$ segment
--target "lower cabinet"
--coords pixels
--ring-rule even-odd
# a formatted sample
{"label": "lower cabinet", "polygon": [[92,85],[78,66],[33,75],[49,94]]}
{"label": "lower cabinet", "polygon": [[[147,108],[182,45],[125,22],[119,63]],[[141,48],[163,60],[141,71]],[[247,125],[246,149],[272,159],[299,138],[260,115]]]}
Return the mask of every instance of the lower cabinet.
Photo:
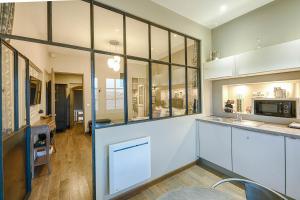
{"label": "lower cabinet", "polygon": [[286,195],[295,199],[300,199],[300,139],[298,139],[286,138]]}
{"label": "lower cabinet", "polygon": [[[233,168],[233,172],[252,180],[256,181],[281,193],[285,193],[285,152],[284,137],[260,133],[236,128],[232,128],[232,150]],[[297,163],[300,164],[300,158]],[[300,147],[297,148],[300,150]]]}
{"label": "lower cabinet", "polygon": [[200,157],[211,162],[224,168],[230,170],[232,170],[231,154],[231,127],[227,126],[199,121],[198,123],[199,145],[199,153]]}

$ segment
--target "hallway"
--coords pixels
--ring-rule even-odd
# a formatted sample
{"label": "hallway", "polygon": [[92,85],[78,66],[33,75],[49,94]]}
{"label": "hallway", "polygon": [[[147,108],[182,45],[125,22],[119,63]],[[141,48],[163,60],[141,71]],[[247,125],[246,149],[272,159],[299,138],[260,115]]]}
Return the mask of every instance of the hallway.
{"label": "hallway", "polygon": [[87,134],[83,134],[83,129],[82,125],[75,125],[73,128],[61,133],[57,133],[55,137],[57,152],[51,155],[51,166],[52,170],[50,175],[48,175],[47,166],[43,166],[36,169],[36,176],[33,180],[32,185],[32,191],[30,200],[44,200],[48,199],[63,200],[70,200],[68,199],[77,200],[88,200],[92,199],[92,169],[91,160],[92,156],[91,152],[92,148],[91,137]]}

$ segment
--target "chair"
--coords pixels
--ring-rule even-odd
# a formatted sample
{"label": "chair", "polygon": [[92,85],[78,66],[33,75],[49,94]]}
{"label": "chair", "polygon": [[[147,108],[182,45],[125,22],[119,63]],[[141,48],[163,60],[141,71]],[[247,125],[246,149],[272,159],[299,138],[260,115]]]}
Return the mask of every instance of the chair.
{"label": "chair", "polygon": [[214,189],[218,186],[224,183],[230,182],[230,183],[234,182],[238,182],[242,184],[244,184],[245,188],[246,198],[248,200],[288,200],[284,196],[277,192],[264,186],[253,181],[248,180],[244,179],[233,178],[229,178],[220,181],[213,185],[212,188]]}

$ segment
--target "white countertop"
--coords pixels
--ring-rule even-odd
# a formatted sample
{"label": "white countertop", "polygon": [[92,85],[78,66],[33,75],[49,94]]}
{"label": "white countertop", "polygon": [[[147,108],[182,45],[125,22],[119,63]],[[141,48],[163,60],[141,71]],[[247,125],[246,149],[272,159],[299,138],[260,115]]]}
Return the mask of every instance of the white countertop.
{"label": "white countertop", "polygon": [[255,121],[247,120],[237,121],[233,118],[229,118],[213,116],[208,116],[204,117],[200,117],[195,120],[215,123],[217,124],[221,124],[244,129],[252,131],[256,131],[269,134],[272,134],[284,136],[300,139],[300,129],[289,128],[288,125],[277,124]]}

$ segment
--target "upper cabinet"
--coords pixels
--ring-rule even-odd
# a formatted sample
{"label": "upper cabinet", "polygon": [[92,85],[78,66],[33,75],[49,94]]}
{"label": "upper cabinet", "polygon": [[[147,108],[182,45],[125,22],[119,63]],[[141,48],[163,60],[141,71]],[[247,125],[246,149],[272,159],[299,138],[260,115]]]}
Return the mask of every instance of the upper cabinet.
{"label": "upper cabinet", "polygon": [[[279,72],[284,71],[300,70],[300,40],[296,40],[294,41],[288,42],[255,50],[237,55],[220,59],[218,60],[207,63],[204,66],[204,78],[207,79],[223,78],[230,77],[228,71],[232,72],[231,77],[247,76],[256,75],[267,73],[275,73]],[[225,72],[225,68],[228,69],[229,61],[230,59],[233,64],[233,69],[226,71]],[[227,65],[227,67],[223,66]]]}
{"label": "upper cabinet", "polygon": [[204,64],[204,79],[211,79],[226,78],[233,77],[235,74],[235,57],[233,56],[229,56],[231,57],[228,57],[212,61]]}

